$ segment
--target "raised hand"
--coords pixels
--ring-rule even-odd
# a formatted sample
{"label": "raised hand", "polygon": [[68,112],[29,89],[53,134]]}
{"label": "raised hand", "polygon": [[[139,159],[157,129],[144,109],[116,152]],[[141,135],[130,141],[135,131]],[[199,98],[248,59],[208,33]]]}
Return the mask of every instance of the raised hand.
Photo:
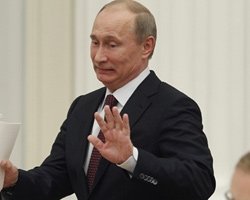
{"label": "raised hand", "polygon": [[133,145],[130,138],[130,133],[129,118],[127,114],[121,116],[116,106],[111,109],[107,106],[104,107],[105,116],[105,120],[101,117],[99,113],[95,113],[95,118],[100,127],[100,128],[103,133],[105,138],[105,142],[103,142],[98,138],[92,135],[89,135],[88,139],[101,154],[104,158],[115,164],[120,164],[124,162],[132,155],[133,149]]}

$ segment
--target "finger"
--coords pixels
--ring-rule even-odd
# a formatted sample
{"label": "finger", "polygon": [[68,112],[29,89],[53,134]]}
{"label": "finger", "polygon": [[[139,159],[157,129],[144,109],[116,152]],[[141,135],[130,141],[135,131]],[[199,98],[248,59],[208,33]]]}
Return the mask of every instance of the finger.
{"label": "finger", "polygon": [[98,138],[92,135],[89,135],[88,137],[88,141],[99,151],[103,148],[104,143]]}
{"label": "finger", "polygon": [[124,114],[123,117],[123,121],[124,125],[125,133],[129,133],[127,134],[130,135],[130,130],[129,119],[128,114]]}
{"label": "finger", "polygon": [[100,115],[97,111],[94,115],[95,118],[105,138],[105,142],[107,140],[111,140],[111,137],[109,129],[108,125]]}
{"label": "finger", "polygon": [[94,115],[95,119],[97,122],[99,126],[103,133],[104,132],[107,130],[107,125],[103,118],[101,116],[97,111]]}
{"label": "finger", "polygon": [[0,163],[1,168],[5,170],[9,170],[12,166],[13,165],[9,162],[11,161],[6,160],[2,160]]}
{"label": "finger", "polygon": [[104,108],[105,116],[105,120],[107,124],[107,128],[112,129],[114,128],[115,124],[114,117],[112,112],[109,106],[105,106]]}
{"label": "finger", "polygon": [[5,160],[1,160],[0,163],[0,167],[3,169],[5,165],[6,160],[5,162]]}
{"label": "finger", "polygon": [[117,107],[113,107],[112,111],[114,119],[115,125],[114,123],[114,128],[118,130],[123,128],[123,121],[121,117],[120,113]]}

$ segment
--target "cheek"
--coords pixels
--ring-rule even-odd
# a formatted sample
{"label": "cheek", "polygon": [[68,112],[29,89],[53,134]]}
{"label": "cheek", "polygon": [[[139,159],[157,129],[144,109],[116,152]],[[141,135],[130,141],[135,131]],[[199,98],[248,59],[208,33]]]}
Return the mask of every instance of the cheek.
{"label": "cheek", "polygon": [[92,49],[90,49],[90,56],[93,61],[94,58],[96,53],[94,52],[97,52]]}

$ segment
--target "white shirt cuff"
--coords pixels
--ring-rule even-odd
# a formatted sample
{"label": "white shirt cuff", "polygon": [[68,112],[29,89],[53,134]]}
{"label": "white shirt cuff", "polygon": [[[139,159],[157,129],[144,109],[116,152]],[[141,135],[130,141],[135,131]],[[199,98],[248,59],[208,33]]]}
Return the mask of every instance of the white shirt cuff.
{"label": "white shirt cuff", "polygon": [[131,173],[133,173],[136,165],[137,163],[138,155],[138,151],[136,147],[133,147],[133,153],[126,161],[121,164],[117,165],[119,164],[116,165],[126,170]]}

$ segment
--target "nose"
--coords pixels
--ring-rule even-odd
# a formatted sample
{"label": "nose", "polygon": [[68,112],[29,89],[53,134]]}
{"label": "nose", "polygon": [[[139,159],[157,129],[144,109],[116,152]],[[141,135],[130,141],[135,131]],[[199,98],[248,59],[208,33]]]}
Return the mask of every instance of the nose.
{"label": "nose", "polygon": [[106,52],[104,48],[105,47],[99,46],[96,50],[94,57],[94,61],[99,63],[104,62],[108,61],[107,60]]}

